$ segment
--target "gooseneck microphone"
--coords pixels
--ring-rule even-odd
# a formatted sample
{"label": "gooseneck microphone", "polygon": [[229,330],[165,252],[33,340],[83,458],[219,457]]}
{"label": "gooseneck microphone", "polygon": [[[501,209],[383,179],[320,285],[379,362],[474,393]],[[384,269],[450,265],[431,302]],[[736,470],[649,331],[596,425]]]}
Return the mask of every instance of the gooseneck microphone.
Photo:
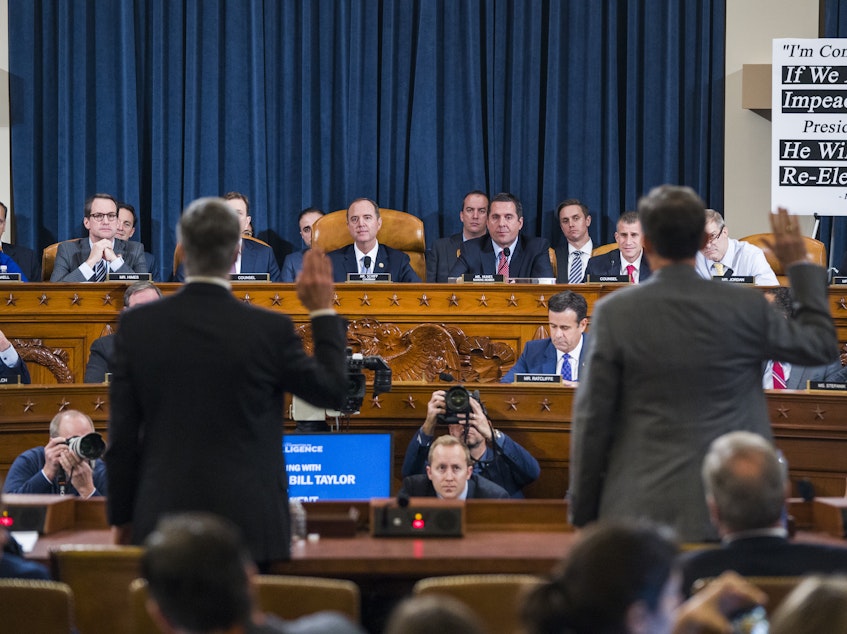
{"label": "gooseneck microphone", "polygon": [[505,247],[503,250],[503,252],[507,259],[511,254],[510,249],[509,247]]}
{"label": "gooseneck microphone", "polygon": [[442,372],[440,373],[439,374],[439,380],[443,381],[444,382],[453,382],[455,379],[453,375],[447,372]]}
{"label": "gooseneck microphone", "polygon": [[733,275],[734,271],[732,268],[728,267],[727,267],[724,274],[724,277],[730,277]]}
{"label": "gooseneck microphone", "polygon": [[363,261],[363,266],[366,272],[367,271],[371,268],[372,261],[372,258],[369,256],[364,256]]}

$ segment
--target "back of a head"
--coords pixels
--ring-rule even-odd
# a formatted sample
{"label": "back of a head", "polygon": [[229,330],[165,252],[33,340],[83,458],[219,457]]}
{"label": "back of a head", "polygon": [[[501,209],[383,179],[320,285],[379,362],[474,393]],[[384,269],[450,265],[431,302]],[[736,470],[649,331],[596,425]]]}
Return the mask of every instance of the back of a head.
{"label": "back of a head", "polygon": [[237,528],[223,518],[207,513],[188,513],[166,517],[161,520],[155,531],[148,536],[141,564],[142,576],[147,580],[149,592],[165,619],[174,627],[195,632],[207,632],[249,622],[252,608],[247,571],[249,555],[241,544]]}
{"label": "back of a head", "polygon": [[716,506],[720,522],[731,532],[769,528],[781,519],[786,495],[786,470],[771,443],[761,436],[750,432],[736,431],[721,436],[713,441],[703,462],[702,473],[704,489]]}
{"label": "back of a head", "polygon": [[789,594],[772,616],[770,627],[770,634],[818,634],[824,632],[847,632],[847,576],[813,576],[806,579]]}
{"label": "back of a head", "polygon": [[674,570],[677,547],[674,541],[660,529],[652,525],[635,523],[629,525],[609,523],[594,525],[585,530],[551,580],[535,588],[528,594],[522,609],[522,620],[528,634],[625,634],[627,630],[627,611],[632,604],[642,600],[651,612],[658,610],[661,595]]}
{"label": "back of a head", "polygon": [[641,221],[644,238],[649,241],[658,255],[673,261],[678,261],[694,258],[703,244],[705,227],[705,205],[700,197],[690,187],[663,185],[651,190],[648,195],[641,198],[638,204],[638,211]]}
{"label": "back of a head", "polygon": [[398,605],[391,614],[383,634],[485,634],[486,630],[476,614],[462,602],[447,595],[425,595],[407,599]]}
{"label": "back of a head", "polygon": [[199,198],[189,205],[181,217],[177,229],[177,239],[182,244],[185,255],[186,275],[226,277],[234,261],[241,234],[240,226],[237,214],[222,198]]}

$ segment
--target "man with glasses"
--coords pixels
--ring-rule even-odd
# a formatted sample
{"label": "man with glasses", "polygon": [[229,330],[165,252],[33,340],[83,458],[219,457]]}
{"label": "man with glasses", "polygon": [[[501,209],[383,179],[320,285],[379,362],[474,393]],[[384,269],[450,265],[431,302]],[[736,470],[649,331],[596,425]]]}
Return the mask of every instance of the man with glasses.
{"label": "man with glasses", "polygon": [[50,281],[55,282],[97,282],[106,280],[108,273],[148,273],[142,244],[137,242],[129,242],[116,237],[118,225],[118,212],[116,200],[110,194],[98,193],[88,198],[85,203],[83,224],[90,234],[86,238],[61,242],[58,247],[54,267]]}
{"label": "man with glasses", "polygon": [[712,209],[707,209],[705,230],[707,238],[706,246],[696,255],[696,269],[701,276],[708,279],[715,277],[744,276],[754,277],[756,285],[769,286],[778,286],[779,283],[762,250],[758,247],[749,243],[728,238],[728,230],[720,213]]}

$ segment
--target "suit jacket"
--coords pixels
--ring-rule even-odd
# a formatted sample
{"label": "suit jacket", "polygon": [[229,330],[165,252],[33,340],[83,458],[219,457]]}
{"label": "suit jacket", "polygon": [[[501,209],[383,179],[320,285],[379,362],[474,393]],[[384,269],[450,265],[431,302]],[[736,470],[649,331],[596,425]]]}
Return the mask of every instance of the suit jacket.
{"label": "suit jacket", "polygon": [[105,374],[111,372],[110,367],[112,359],[114,355],[115,335],[106,335],[95,340],[91,345],[89,359],[86,366],[84,378],[84,383],[103,383],[105,380]]}
{"label": "suit jacket", "polygon": [[[282,282],[282,277],[273,250],[269,247],[252,240],[244,239],[241,244],[241,260],[240,273],[246,274],[253,273],[268,273],[270,277],[270,282]],[[185,274],[183,265],[180,263],[173,281],[181,282],[185,282]]]}
{"label": "suit jacket", "polygon": [[[507,491],[499,485],[477,474],[472,474],[468,481],[468,490],[467,499],[501,499],[510,497]],[[425,474],[416,474],[408,476],[403,479],[403,486],[400,494],[404,494],[410,497],[438,497],[429,477]]]}
{"label": "suit jacket", "polygon": [[20,355],[17,364],[13,367],[9,367],[0,360],[0,384],[18,384],[18,376],[20,376],[20,384],[31,384],[31,378],[26,363]]}
{"label": "suit jacket", "polygon": [[286,473],[282,449],[284,392],[291,392],[317,406],[336,408],[342,403],[347,387],[345,354],[346,330],[344,319],[334,314],[311,319],[314,355],[307,355],[288,316],[239,302],[229,290],[215,283],[189,283],[172,296],[123,312],[115,339],[108,450],[105,456],[109,480],[108,516],[113,525],[132,523],[132,542],[140,545],[164,513],[191,510],[203,510],[219,514],[237,523],[255,560],[262,562],[288,558],[290,533]]}
{"label": "suit jacket", "polygon": [[554,248],[557,264],[557,269],[556,284],[569,284],[569,276],[570,256],[568,244],[566,240],[564,243],[559,245]]}
{"label": "suit jacket", "polygon": [[[557,374],[557,351],[550,338],[540,340],[528,341],[517,361],[507,374],[502,377],[500,383],[512,383],[516,373]],[[578,380],[582,379],[585,369],[588,335],[584,334],[578,363],[579,367]]]}
{"label": "suit jacket", "polygon": [[[420,278],[411,267],[409,255],[379,243],[376,260],[371,267],[374,273],[390,273],[392,282],[421,282]],[[359,265],[356,260],[354,246],[351,244],[328,254],[333,266],[334,282],[343,282],[347,281],[347,273],[359,273]]]}
{"label": "suit jacket", "polygon": [[787,320],[770,306],[760,292],[730,284],[718,284],[700,277],[692,266],[677,263],[655,272],[647,282],[621,289],[598,302],[593,312],[586,370],[575,396],[571,441],[570,507],[574,524],[580,527],[596,519],[644,517],[675,527],[682,541],[704,541],[717,537],[708,515],[700,474],[701,463],[710,442],[728,431],[746,430],[771,438],[770,423],[762,383],[762,362],[773,357],[808,366],[832,361],[836,356],[837,342],[826,295],[826,272],[820,267],[805,264],[792,266],[788,271],[798,312],[792,320]]}
{"label": "suit jacket", "polygon": [[810,366],[791,365],[790,374],[786,381],[786,388],[791,389],[802,390],[806,389],[807,381],[821,381],[844,382],[847,378],[847,368],[841,365],[840,359],[828,365]]}
{"label": "suit jacket", "polygon": [[817,573],[847,573],[847,547],[791,542],[785,538],[774,536],[750,536],[736,539],[720,547],[687,552],[680,559],[683,572],[683,591],[690,595],[692,585],[697,579],[715,577],[727,570],[732,570],[744,576],[796,576]]}
{"label": "suit jacket", "polygon": [[[586,281],[589,276],[593,278],[600,276],[620,275],[621,258],[620,249],[615,250],[596,256],[592,256],[589,260],[586,269]],[[650,276],[651,273],[647,257],[642,253],[641,265],[639,272],[639,283],[646,281]]]}
{"label": "suit jacket", "polygon": [[[550,278],[554,277],[548,251],[550,245],[546,239],[519,235],[514,251],[511,255],[509,266],[509,278],[534,278],[543,277]],[[496,261],[491,237],[486,235],[481,237],[466,241],[462,245],[461,254],[449,273],[449,277],[458,277],[465,274],[480,275],[496,275]]]}
{"label": "suit jacket", "polygon": [[[53,270],[50,281],[55,282],[83,282],[87,281],[78,267],[88,258],[91,252],[90,238],[85,237],[78,240],[59,242]],[[112,269],[111,272],[130,273],[144,273],[148,272],[142,243],[123,240],[115,237],[114,242],[114,253],[123,257],[124,263],[120,268]]]}
{"label": "suit jacket", "polygon": [[41,258],[36,252],[28,248],[21,246],[12,244],[2,243],[2,251],[11,258],[19,267],[29,282],[42,282]]}
{"label": "suit jacket", "polygon": [[447,237],[441,238],[435,241],[431,250],[427,253],[426,264],[426,280],[429,284],[433,282],[442,283],[447,282],[449,272],[457,260],[457,252],[461,249],[463,242],[463,234],[460,232]]}

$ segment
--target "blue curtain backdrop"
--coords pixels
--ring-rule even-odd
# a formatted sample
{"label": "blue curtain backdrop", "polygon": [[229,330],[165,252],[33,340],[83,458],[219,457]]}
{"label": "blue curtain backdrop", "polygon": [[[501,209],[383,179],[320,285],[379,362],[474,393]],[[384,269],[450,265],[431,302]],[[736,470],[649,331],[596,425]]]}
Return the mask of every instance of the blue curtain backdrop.
{"label": "blue curtain backdrop", "polygon": [[105,190],[135,205],[141,215],[138,236],[167,269],[175,245],[174,228],[183,207],[195,197],[238,190],[250,196],[255,230],[284,251],[300,247],[295,216],[308,204],[335,211],[362,194],[376,199],[381,206],[406,210],[424,219],[428,241],[457,230],[462,197],[468,190],[511,191],[523,200],[526,232],[561,241],[553,210],[563,198],[580,197],[593,211],[592,238],[599,243],[610,241],[616,218],[650,188],[665,181],[692,185],[714,207],[723,208],[724,0],[263,0],[9,0],[13,192],[18,242],[35,247],[81,235],[84,198]]}

